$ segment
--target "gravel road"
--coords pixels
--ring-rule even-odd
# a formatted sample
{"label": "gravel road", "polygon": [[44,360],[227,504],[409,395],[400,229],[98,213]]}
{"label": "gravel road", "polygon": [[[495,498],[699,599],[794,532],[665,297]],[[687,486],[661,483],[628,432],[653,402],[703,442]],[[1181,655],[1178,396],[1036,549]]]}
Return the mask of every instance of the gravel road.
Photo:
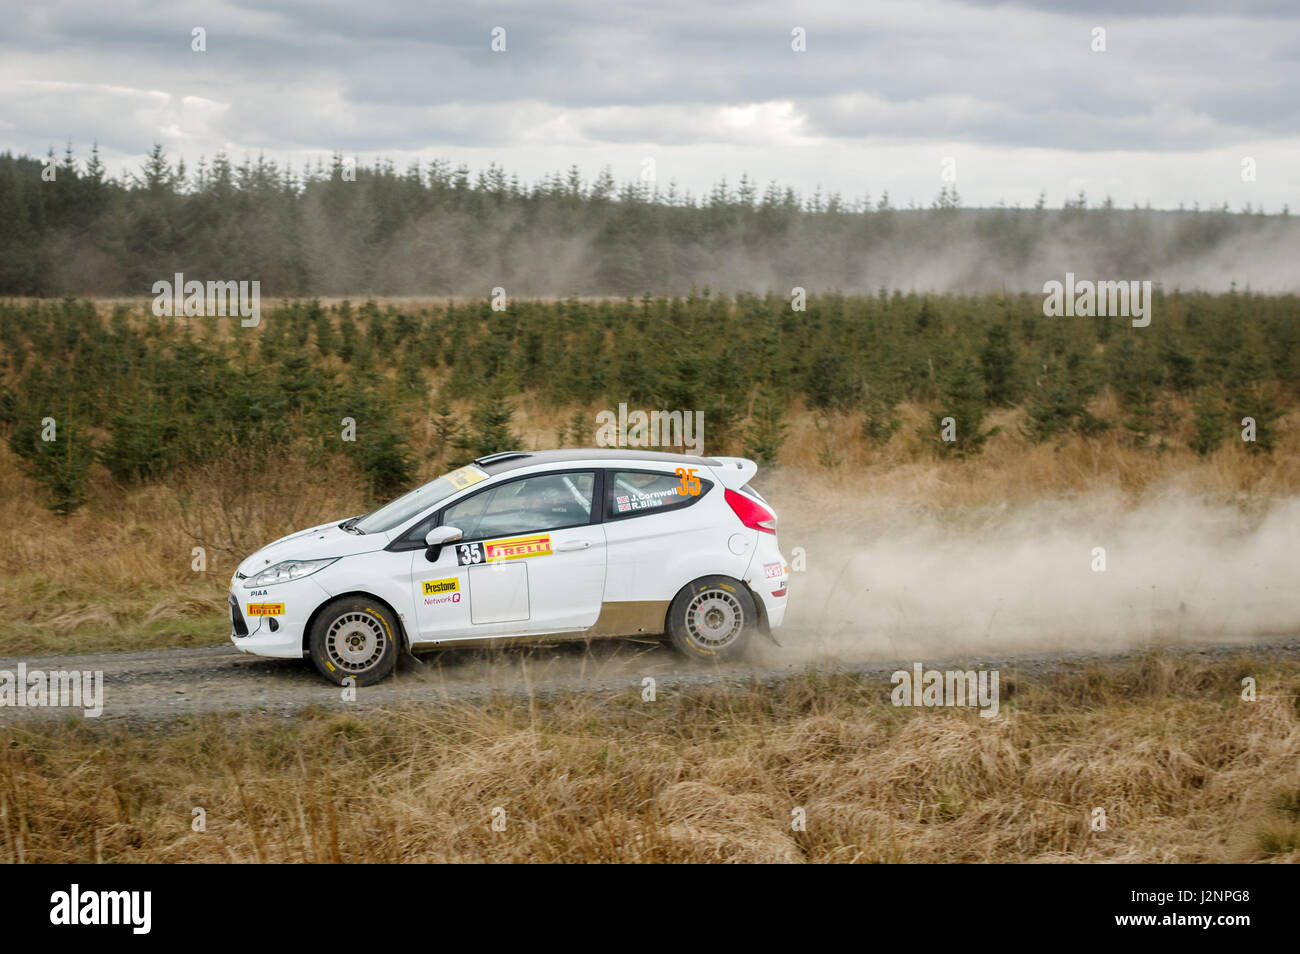
{"label": "gravel road", "polygon": [[[809,661],[787,645],[785,650],[766,643],[744,662],[718,667],[690,666],[664,645],[649,641],[605,640],[586,645],[578,643],[494,651],[455,650],[402,660],[395,676],[380,685],[358,689],[356,702],[344,701],[341,689],[321,679],[310,662],[269,660],[239,654],[229,643],[202,648],[0,659],[0,672],[17,672],[20,662],[28,669],[103,671],[103,710],[100,720],[123,720],[132,724],[163,725],[182,717],[223,712],[258,712],[289,716],[308,706],[340,711],[432,700],[478,702],[496,695],[519,698],[572,691],[603,695],[641,687],[644,677],[653,677],[659,693],[696,685],[769,683],[808,670],[851,672],[884,677],[919,660],[928,668],[997,668],[1006,678],[1034,678],[1064,666],[1103,661],[1120,661],[1146,651],[1147,646],[1102,652],[1032,653],[924,659],[865,658],[853,661]],[[1247,651],[1254,657],[1300,659],[1300,635],[1291,634],[1244,642],[1165,646],[1166,653],[1224,658]],[[82,709],[0,706],[0,725],[29,720],[83,718]]]}

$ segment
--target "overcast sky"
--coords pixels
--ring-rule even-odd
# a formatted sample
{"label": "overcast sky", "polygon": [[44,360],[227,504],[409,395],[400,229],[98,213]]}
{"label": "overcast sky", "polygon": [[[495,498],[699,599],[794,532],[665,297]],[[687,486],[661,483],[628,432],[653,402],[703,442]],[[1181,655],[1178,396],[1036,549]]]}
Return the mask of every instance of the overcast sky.
{"label": "overcast sky", "polygon": [[[556,0],[445,5],[425,0],[280,0],[276,2],[115,0],[0,2],[0,148],[40,155],[69,141],[83,157],[95,139],[111,169],[134,167],[155,142],[192,163],[223,149],[235,159],[259,154],[298,166],[338,150],[368,161],[446,158],[478,169],[495,160],[527,181],[576,163],[588,177],[607,164],[620,181],[638,177],[650,157],[657,180],[701,192],[724,176],[874,198],[887,189],[896,205],[930,202],[952,168],[964,205],[1031,204],[1043,190],[1051,206],[1078,192],[1164,207],[1223,204],[1300,209],[1300,3],[1279,0],[1239,3],[1103,1],[1090,5],[1041,0],[1008,4],[946,0],[723,3],[693,0],[626,3]],[[195,27],[206,30],[206,53],[191,50]],[[791,49],[794,28],[805,30],[806,52]],[[1242,162],[1253,158],[1257,181],[1243,182]],[[505,51],[490,48],[496,27],[505,30]],[[1105,52],[1094,52],[1095,28],[1104,28]]]}

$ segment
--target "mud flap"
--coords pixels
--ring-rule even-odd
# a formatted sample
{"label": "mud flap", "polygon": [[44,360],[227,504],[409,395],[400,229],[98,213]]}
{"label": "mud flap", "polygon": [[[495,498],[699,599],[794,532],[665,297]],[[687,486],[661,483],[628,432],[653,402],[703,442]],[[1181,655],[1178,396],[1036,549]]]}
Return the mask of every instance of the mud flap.
{"label": "mud flap", "polygon": [[759,622],[758,629],[779,648],[784,648],[782,644],[776,639],[772,631],[772,627],[768,624],[766,610],[765,606],[760,597],[749,584],[746,580],[745,585],[750,595],[759,614]]}

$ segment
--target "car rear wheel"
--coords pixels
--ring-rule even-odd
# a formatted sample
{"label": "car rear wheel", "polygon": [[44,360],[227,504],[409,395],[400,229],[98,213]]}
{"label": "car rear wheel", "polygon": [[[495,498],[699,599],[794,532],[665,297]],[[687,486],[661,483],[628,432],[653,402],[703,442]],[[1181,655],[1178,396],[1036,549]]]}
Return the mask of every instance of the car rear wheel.
{"label": "car rear wheel", "polygon": [[734,658],[742,652],[757,622],[757,610],[751,595],[743,583],[725,576],[711,576],[698,579],[680,591],[670,606],[668,616],[668,631],[673,645],[687,657],[698,660],[721,661]]}
{"label": "car rear wheel", "polygon": [[352,677],[357,686],[373,685],[386,677],[394,670],[400,650],[398,625],[391,612],[376,600],[362,597],[345,597],[330,603],[317,617],[312,627],[309,640],[310,656],[322,675],[341,686],[345,678]]}

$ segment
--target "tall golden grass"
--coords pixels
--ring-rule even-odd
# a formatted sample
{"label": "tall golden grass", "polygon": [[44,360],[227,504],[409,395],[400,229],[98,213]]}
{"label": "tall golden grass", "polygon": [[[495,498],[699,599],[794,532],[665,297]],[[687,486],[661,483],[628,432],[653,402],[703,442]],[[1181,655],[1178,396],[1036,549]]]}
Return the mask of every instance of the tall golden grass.
{"label": "tall golden grass", "polygon": [[[310,714],[291,723],[265,716],[216,717],[145,732],[87,722],[0,729],[0,862],[335,862],[339,861],[798,862],[1219,862],[1300,861],[1300,664],[1244,658],[1220,662],[1152,655],[1137,660],[1035,677],[1004,672],[1002,713],[989,721],[968,710],[901,709],[890,706],[886,681],[804,674],[767,686],[697,688],[643,703],[637,690],[613,697],[581,696]],[[1258,702],[1240,700],[1242,676],[1258,679]],[[794,809],[806,811],[806,831],[792,829]],[[205,812],[206,831],[193,830],[194,809]],[[1106,830],[1093,830],[1097,808],[1105,812]]]}
{"label": "tall golden grass", "polygon": [[[45,507],[41,488],[23,474],[8,448],[0,448],[0,654],[128,649],[217,642],[226,635],[225,590],[237,563],[260,546],[294,530],[366,511],[372,504],[355,469],[335,455],[318,461],[283,453],[270,455],[261,469],[249,471],[246,461],[233,460],[146,486],[117,486],[102,468],[95,468],[88,504],[69,518],[56,517]],[[766,468],[756,482],[782,514],[786,530],[797,530],[800,517],[872,502],[936,511],[1019,503],[1107,490],[1134,497],[1158,485],[1220,500],[1239,501],[1300,493],[1300,431],[1293,415],[1281,422],[1279,443],[1273,455],[1251,454],[1234,440],[1203,460],[1187,448],[1190,424],[1164,436],[1165,449],[1135,448],[1118,429],[1094,438],[1073,437],[1060,444],[1033,445],[1021,435],[1022,410],[996,412],[989,425],[1000,427],[981,455],[965,461],[941,457],[923,434],[929,411],[919,406],[902,407],[903,428],[882,447],[862,438],[859,415],[823,415],[792,407],[779,468]],[[515,430],[524,449],[557,447],[559,430],[577,412],[594,424],[597,407],[550,409],[527,395],[516,400]],[[431,453],[432,427],[411,428],[410,445],[423,481],[444,469]],[[203,547],[206,570],[194,571],[194,547]]]}

